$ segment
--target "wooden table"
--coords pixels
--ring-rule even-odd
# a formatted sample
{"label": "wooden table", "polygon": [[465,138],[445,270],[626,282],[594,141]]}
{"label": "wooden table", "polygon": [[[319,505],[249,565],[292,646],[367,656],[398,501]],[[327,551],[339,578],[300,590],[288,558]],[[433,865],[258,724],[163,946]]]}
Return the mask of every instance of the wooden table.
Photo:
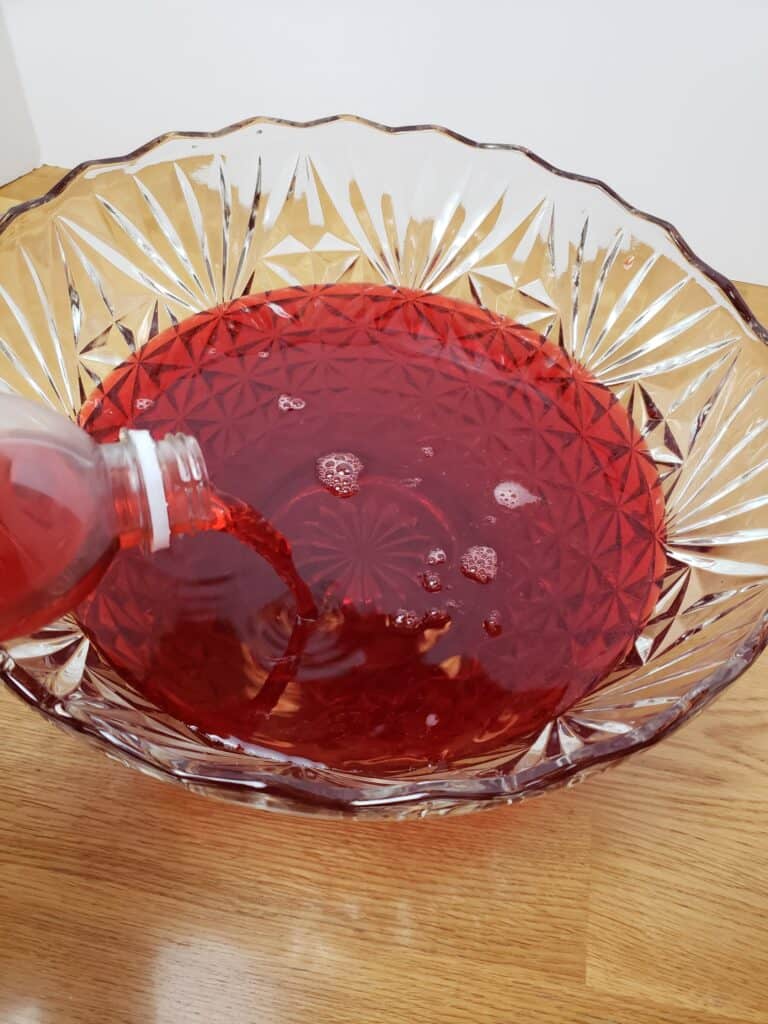
{"label": "wooden table", "polygon": [[[2,1024],[565,1024],[744,1024],[768,1022],[768,661],[763,660],[725,694],[716,707],[661,745],[577,790],[482,815],[416,823],[359,824],[283,818],[206,800],[125,770],[48,725],[8,694],[0,694],[0,1018]],[[61,173],[45,168],[0,191],[0,204],[40,193]],[[758,313],[768,320],[768,289],[744,286]]]}

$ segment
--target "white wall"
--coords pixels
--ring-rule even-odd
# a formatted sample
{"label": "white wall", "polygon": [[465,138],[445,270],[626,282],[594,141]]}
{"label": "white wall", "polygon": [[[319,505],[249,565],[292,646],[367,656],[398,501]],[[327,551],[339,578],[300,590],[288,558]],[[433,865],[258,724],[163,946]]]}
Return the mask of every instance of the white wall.
{"label": "white wall", "polygon": [[477,138],[524,143],[559,165],[604,178],[636,205],[673,220],[703,258],[733,277],[768,283],[768,0],[459,0],[101,0],[2,0],[45,161],[66,165],[131,149],[161,131],[176,128],[213,129],[258,112],[303,119],[339,111],[357,112],[389,123],[439,121]]}
{"label": "white wall", "polygon": [[0,9],[0,183],[10,181],[39,164],[39,146],[15,61],[12,44],[4,22],[2,9]]}

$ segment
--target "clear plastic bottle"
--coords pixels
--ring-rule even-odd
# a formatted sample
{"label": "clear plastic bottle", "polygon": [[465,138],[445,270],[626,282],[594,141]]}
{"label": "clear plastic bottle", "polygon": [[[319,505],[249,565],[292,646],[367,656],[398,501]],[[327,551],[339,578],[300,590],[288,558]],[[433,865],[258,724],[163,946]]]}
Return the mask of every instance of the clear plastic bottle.
{"label": "clear plastic bottle", "polygon": [[72,609],[96,585],[120,547],[140,546],[151,552],[168,547],[173,536],[198,532],[213,525],[217,515],[202,454],[196,439],[178,433],[156,442],[147,431],[124,431],[117,443],[100,445],[68,419],[39,404],[10,394],[0,394],[0,642],[28,633]]}

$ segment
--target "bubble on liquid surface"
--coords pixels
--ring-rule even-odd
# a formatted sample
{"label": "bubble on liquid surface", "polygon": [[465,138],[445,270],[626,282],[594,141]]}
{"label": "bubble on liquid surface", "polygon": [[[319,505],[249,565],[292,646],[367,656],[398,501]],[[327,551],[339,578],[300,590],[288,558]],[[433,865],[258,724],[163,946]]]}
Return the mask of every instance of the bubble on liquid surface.
{"label": "bubble on liquid surface", "polygon": [[491,583],[496,576],[498,568],[498,556],[494,548],[488,546],[476,545],[469,548],[462,556],[460,562],[461,572],[467,577],[483,584]]}
{"label": "bubble on liquid surface", "polygon": [[433,728],[438,724],[439,720],[439,716],[434,713],[430,713],[426,716],[425,723],[428,728]]}
{"label": "bubble on liquid surface", "polygon": [[306,406],[306,402],[304,399],[286,394],[281,394],[278,399],[278,408],[283,412],[303,410]]}
{"label": "bubble on liquid surface", "polygon": [[405,478],[401,480],[402,485],[406,487],[411,489],[416,488],[420,486],[422,482],[422,477],[413,477],[411,478]]}
{"label": "bubble on liquid surface", "polygon": [[140,398],[135,401],[135,408],[139,411],[145,411],[151,408],[155,404],[153,399],[149,398]]}
{"label": "bubble on liquid surface", "polygon": [[257,353],[259,359],[265,359],[269,358],[270,354],[271,353],[267,350],[262,350]]}
{"label": "bubble on liquid surface", "polygon": [[430,569],[423,572],[419,577],[422,588],[429,592],[439,592],[442,588],[442,581],[440,576],[434,569]]}
{"label": "bubble on liquid surface", "polygon": [[489,636],[494,638],[500,636],[502,632],[502,617],[499,610],[495,609],[488,614],[484,620],[483,625],[484,630]]}
{"label": "bubble on liquid surface", "polygon": [[434,548],[427,554],[427,561],[429,565],[436,565],[445,563],[447,558],[446,553],[442,548]]}
{"label": "bubble on liquid surface", "polygon": [[364,467],[363,463],[354,453],[346,452],[333,452],[320,457],[316,461],[316,476],[323,487],[336,496],[347,497],[357,493],[359,489],[359,477]]}
{"label": "bubble on liquid surface", "polygon": [[400,632],[407,633],[414,633],[419,631],[422,627],[424,623],[423,617],[413,610],[405,609],[399,609],[391,619],[391,623],[394,628]]}
{"label": "bubble on liquid surface", "polygon": [[451,615],[447,609],[437,608],[429,609],[423,618],[423,623],[427,628],[438,629],[442,629],[451,624]]}
{"label": "bubble on liquid surface", "polygon": [[493,492],[494,498],[498,504],[507,509],[512,510],[539,501],[539,498],[532,494],[522,485],[514,481],[502,481],[496,485]]}
{"label": "bubble on liquid surface", "polygon": [[434,456],[435,454],[434,448],[431,446],[422,446],[421,451],[424,456],[430,458]]}

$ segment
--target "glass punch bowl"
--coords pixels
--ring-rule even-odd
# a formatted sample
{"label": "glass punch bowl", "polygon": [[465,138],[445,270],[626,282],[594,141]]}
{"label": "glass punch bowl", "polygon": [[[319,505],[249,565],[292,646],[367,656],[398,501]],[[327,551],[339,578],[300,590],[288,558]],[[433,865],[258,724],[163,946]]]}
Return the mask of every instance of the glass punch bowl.
{"label": "glass punch bowl", "polygon": [[111,370],[170,324],[244,294],[311,283],[372,282],[422,289],[477,303],[537,330],[590,370],[631,413],[658,467],[667,501],[667,570],[658,604],[631,654],[598,689],[553,720],[531,741],[486,764],[383,778],[365,777],[271,754],[250,755],[203,745],[194,732],[140,698],[103,659],[70,616],[0,649],[3,683],[51,721],[89,737],[120,760],[193,789],[269,809],[403,817],[508,803],[576,780],[664,737],[708,704],[756,659],[768,636],[768,336],[731,283],[698,259],[671,225],[634,210],[600,182],[562,172],[517,146],[482,145],[437,127],[387,128],[352,116],[303,124],[258,118],[214,134],[169,134],[122,158],[87,163],[73,171],[47,195],[0,217],[0,387],[32,397],[74,417],[90,392]]}

